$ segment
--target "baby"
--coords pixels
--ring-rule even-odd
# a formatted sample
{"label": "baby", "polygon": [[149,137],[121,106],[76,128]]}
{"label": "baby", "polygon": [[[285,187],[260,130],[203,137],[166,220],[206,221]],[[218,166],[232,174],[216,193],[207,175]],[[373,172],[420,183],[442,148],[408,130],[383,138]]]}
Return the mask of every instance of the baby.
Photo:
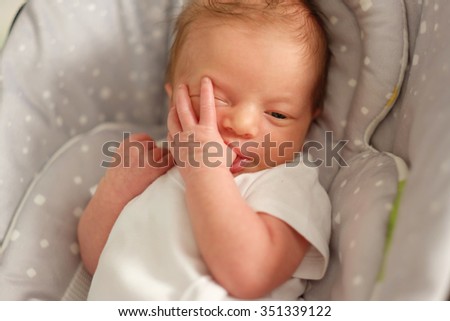
{"label": "baby", "polygon": [[[216,300],[257,299],[296,300],[304,293],[308,280],[320,279],[324,275],[328,261],[328,242],[330,234],[330,204],[325,190],[319,185],[317,170],[304,165],[299,156],[310,125],[321,109],[325,84],[328,55],[325,32],[308,1],[224,0],[193,0],[188,3],[179,17],[167,75],[166,90],[171,102],[168,118],[168,135],[170,154],[166,154],[145,135],[134,135],[130,139],[147,147],[145,156],[161,161],[162,166],[138,166],[136,153],[129,152],[130,167],[109,168],[80,221],[79,238],[83,262],[90,273],[95,273],[89,295],[91,300]],[[125,153],[123,143],[118,152],[122,157]],[[170,169],[173,159],[177,165]]]}

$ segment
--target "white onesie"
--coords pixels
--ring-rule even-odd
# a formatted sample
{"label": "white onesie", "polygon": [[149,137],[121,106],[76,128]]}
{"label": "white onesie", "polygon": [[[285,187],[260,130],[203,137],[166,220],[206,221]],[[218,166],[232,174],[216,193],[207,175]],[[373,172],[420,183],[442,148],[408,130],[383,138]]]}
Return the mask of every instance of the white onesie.
{"label": "white onesie", "polygon": [[[140,195],[131,201],[123,210],[115,224],[100,258],[92,283],[88,299],[95,300],[234,300],[219,284],[214,281],[200,255],[191,227],[184,196],[185,186],[177,168],[175,167],[155,181]],[[320,279],[325,273],[329,257],[328,245],[331,225],[331,213],[330,204],[327,194],[318,181],[317,169],[311,168],[300,162],[280,166],[254,173],[245,173],[235,177],[235,181],[247,202],[255,211],[268,213],[286,222],[312,244],[309,251],[291,278],[262,300],[296,300],[303,294],[308,280]]]}

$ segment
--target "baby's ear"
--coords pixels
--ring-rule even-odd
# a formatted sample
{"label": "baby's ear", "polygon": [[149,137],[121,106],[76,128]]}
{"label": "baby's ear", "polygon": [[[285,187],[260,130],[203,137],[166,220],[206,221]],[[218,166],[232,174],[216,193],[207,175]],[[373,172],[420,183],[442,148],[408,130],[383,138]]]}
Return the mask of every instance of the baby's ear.
{"label": "baby's ear", "polygon": [[320,116],[322,112],[322,108],[318,107],[314,107],[313,111],[312,112],[312,118],[313,120]]}
{"label": "baby's ear", "polygon": [[164,86],[166,93],[170,101],[171,99],[172,101],[173,88],[171,84],[172,83],[166,83]]}

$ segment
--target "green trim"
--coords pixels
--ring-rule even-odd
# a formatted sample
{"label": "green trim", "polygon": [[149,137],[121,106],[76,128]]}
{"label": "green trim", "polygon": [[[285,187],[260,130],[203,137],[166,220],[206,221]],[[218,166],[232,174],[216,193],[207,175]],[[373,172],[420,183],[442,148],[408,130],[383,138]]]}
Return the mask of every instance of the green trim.
{"label": "green trim", "polygon": [[397,221],[398,217],[398,213],[401,199],[403,194],[405,183],[406,185],[406,180],[403,180],[398,183],[397,193],[389,218],[387,229],[386,241],[384,251],[382,264],[378,276],[377,281],[380,282],[384,280],[386,266],[388,253],[391,247],[393,236]]}

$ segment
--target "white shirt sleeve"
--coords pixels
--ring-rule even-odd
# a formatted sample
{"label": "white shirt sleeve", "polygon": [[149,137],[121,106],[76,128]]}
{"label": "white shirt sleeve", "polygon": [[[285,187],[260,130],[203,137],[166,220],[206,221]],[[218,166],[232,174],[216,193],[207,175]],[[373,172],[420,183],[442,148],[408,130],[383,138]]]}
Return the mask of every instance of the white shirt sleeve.
{"label": "white shirt sleeve", "polygon": [[311,247],[294,274],[294,277],[313,280],[322,278],[326,271],[329,258],[329,242],[331,230],[331,205],[326,191],[319,183],[317,169],[309,167],[301,162],[295,164],[283,165],[257,173],[256,178],[244,185],[243,196],[254,210],[272,215],[284,221],[311,243]]}

